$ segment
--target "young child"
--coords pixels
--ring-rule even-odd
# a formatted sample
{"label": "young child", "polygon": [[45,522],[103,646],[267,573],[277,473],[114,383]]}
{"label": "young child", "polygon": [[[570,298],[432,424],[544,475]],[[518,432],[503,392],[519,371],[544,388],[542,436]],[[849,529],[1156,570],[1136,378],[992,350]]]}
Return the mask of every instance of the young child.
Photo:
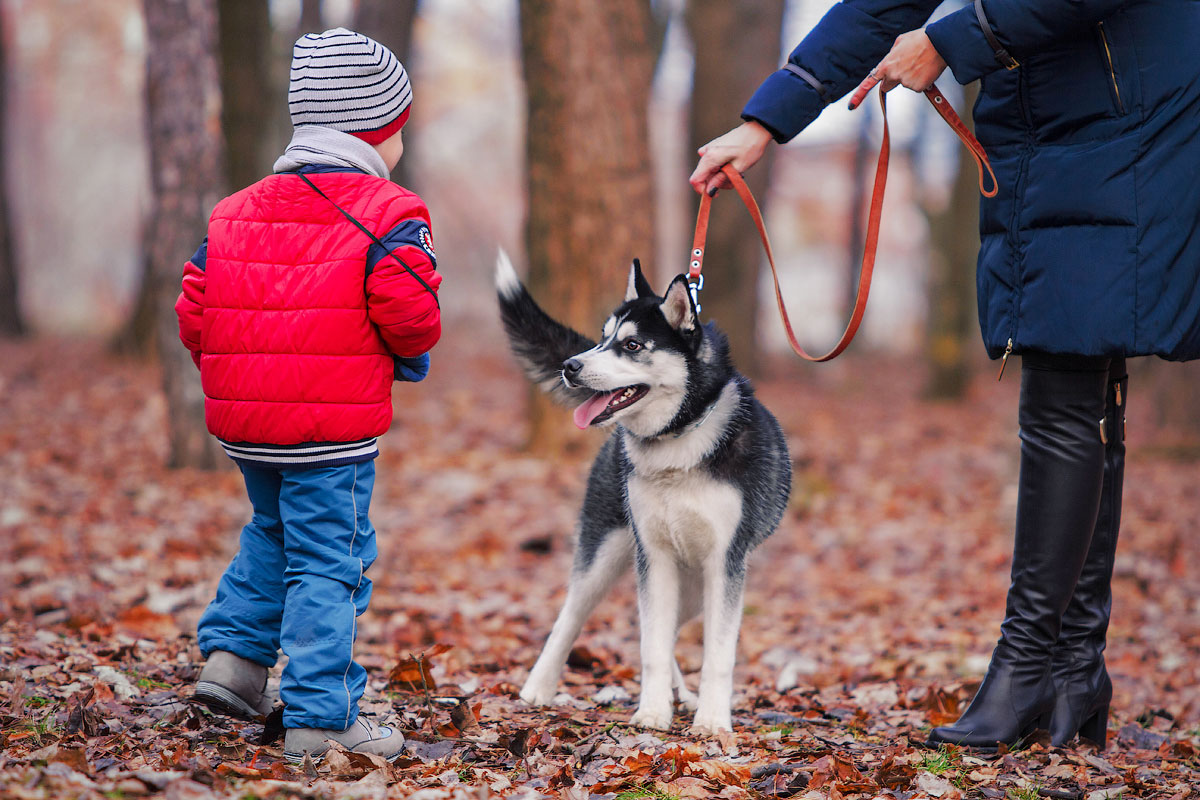
{"label": "young child", "polygon": [[289,658],[281,679],[286,758],[321,757],[333,740],[350,749],[395,758],[402,752],[403,735],[358,714],[367,672],[352,659],[357,617],[367,609],[372,583],[363,575],[376,557],[375,532],[368,518],[378,437],[390,426],[392,380],[420,381],[428,371],[428,352],[440,337],[439,283],[428,212],[419,197],[387,179],[403,152],[401,130],[409,115],[412,91],[404,68],[391,51],[359,33],[338,29],[303,36],[294,45],[288,100],[295,135],[270,176],[220,202],[211,216],[207,238],[185,266],[177,309],[181,337],[202,372],[207,425],[243,473],[254,515],[241,534],[240,547],[198,625],[198,643],[206,661],[193,696],[219,711],[249,718],[261,717],[272,707],[265,680],[280,647]]}

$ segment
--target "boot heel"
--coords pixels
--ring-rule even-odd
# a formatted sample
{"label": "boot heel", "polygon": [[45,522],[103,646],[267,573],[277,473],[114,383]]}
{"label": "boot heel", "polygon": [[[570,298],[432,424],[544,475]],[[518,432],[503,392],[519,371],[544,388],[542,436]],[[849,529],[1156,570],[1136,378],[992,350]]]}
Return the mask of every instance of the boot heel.
{"label": "boot heel", "polygon": [[1079,730],[1079,736],[1102,746],[1106,746],[1109,705],[1105,703],[1097,711],[1082,724]]}

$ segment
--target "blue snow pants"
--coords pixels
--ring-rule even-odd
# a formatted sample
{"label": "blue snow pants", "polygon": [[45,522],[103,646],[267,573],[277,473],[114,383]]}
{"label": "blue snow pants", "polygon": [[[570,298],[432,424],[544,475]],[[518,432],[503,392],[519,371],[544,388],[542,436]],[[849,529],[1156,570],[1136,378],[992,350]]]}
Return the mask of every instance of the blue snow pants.
{"label": "blue snow pants", "polygon": [[352,659],[357,617],[367,609],[372,583],[364,575],[377,556],[375,532],[367,516],[376,472],[372,460],[347,465],[298,469],[239,463],[253,508],[253,517],[241,532],[240,549],[221,578],[216,596],[198,622],[198,642],[203,656],[220,649],[267,667],[275,665],[279,648],[289,657],[280,681],[284,726],[345,730],[355,721],[366,682],[366,670]]}

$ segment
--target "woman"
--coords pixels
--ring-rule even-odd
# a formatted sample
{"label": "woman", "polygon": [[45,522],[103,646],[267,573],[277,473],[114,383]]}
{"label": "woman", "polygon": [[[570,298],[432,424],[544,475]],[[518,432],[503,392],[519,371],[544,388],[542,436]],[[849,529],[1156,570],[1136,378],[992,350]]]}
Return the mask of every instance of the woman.
{"label": "woman", "polygon": [[974,112],[977,136],[989,154],[1000,188],[996,197],[982,200],[977,278],[979,313],[985,345],[991,357],[1023,356],[1019,411],[1021,458],[1012,575],[1002,633],[977,696],[956,724],[933,729],[929,744],[951,743],[988,750],[1048,725],[1054,745],[1066,744],[1078,734],[1104,744],[1112,686],[1102,658],[1111,605],[1110,585],[1119,523],[1124,455],[1125,357],[1147,355],[1182,361],[1200,356],[1200,194],[1191,182],[1200,161],[1200,6],[1195,0],[979,0],[920,29],[941,0],[846,0],[834,6],[790,56],[784,68],[768,77],[743,110],[744,124],[704,146],[691,182],[696,191],[714,192],[728,183],[719,170],[726,162],[743,172],[760,158],[771,139],[784,143],[799,133],[829,103],[856,87],[852,109],[873,85],[924,90],[949,66],[958,82],[983,81]]}

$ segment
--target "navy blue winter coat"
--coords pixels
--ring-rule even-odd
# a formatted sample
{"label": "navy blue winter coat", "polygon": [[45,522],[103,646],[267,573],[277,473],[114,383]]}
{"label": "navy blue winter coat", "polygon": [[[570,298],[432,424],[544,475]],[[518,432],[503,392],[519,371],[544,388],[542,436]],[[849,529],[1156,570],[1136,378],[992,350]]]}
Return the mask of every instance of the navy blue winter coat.
{"label": "navy blue winter coat", "polygon": [[[996,41],[993,47],[971,4],[927,26],[927,34],[960,83],[983,79],[974,112],[977,136],[988,152],[999,182],[999,195],[982,201],[977,279],[980,322],[989,356],[1029,350],[1103,356],[1156,354],[1175,361],[1200,357],[1200,0],[983,0],[984,17]],[[851,91],[888,52],[896,36],[922,26],[941,0],[846,0],[833,7],[790,56],[787,66],[767,79],[744,108],[743,117],[763,123],[780,142],[796,136],[830,102]],[[1005,51],[1018,66],[1002,67]]]}

